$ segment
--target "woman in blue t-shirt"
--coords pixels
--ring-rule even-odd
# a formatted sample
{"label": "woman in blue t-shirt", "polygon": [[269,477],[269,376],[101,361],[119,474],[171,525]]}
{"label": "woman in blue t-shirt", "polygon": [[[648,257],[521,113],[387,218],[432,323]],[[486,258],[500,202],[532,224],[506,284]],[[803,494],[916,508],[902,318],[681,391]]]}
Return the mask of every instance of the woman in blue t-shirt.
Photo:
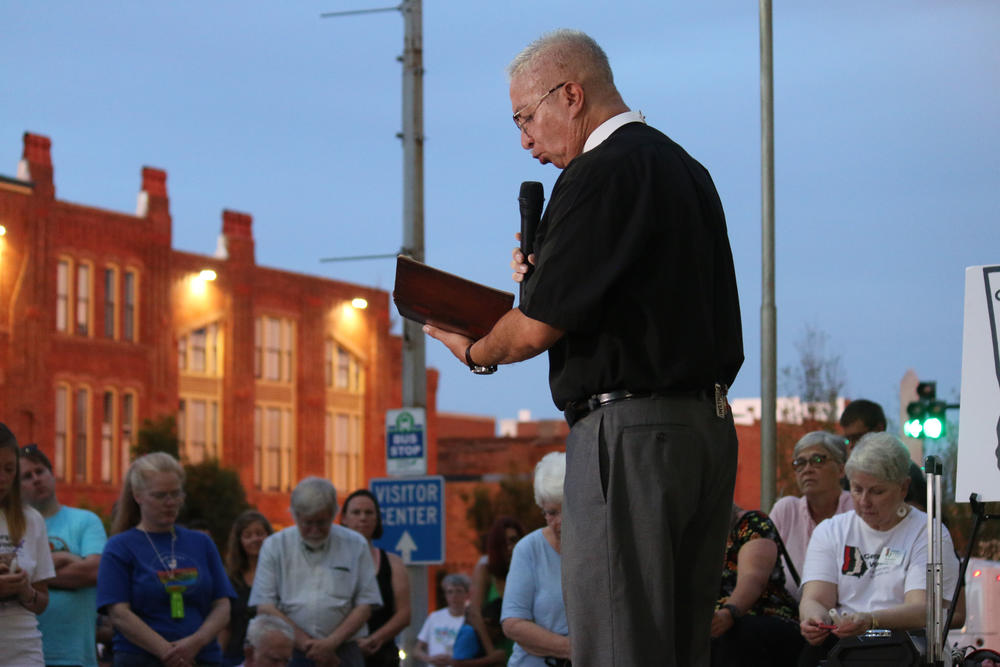
{"label": "woman in blue t-shirt", "polygon": [[229,620],[230,598],[236,598],[215,545],[207,535],[175,525],[183,499],[184,472],[177,460],[164,452],[153,452],[134,461],[126,476],[109,540],[102,555],[97,584],[97,606],[108,613],[114,625],[114,666],[119,667],[158,665],[181,667],[220,664],[222,655],[216,637]]}

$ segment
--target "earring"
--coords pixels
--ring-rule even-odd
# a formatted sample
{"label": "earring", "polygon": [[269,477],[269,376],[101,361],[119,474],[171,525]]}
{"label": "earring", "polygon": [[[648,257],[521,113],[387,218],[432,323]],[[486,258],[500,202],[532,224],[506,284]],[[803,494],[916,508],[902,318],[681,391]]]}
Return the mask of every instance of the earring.
{"label": "earring", "polygon": [[896,512],[897,516],[901,518],[905,517],[908,513],[909,509],[907,503],[903,503],[897,508]]}

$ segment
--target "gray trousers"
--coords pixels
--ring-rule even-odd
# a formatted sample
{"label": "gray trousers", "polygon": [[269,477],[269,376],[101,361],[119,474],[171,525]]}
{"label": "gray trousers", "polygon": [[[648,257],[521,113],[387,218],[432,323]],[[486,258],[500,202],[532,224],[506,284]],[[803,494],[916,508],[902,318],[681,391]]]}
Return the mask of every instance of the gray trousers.
{"label": "gray trousers", "polygon": [[648,398],[614,403],[594,411],[572,426],[568,439],[562,532],[562,579],[574,667],[696,667],[709,665],[711,617],[718,596],[736,472],[738,446],[731,414],[719,419],[711,400],[691,398]]}

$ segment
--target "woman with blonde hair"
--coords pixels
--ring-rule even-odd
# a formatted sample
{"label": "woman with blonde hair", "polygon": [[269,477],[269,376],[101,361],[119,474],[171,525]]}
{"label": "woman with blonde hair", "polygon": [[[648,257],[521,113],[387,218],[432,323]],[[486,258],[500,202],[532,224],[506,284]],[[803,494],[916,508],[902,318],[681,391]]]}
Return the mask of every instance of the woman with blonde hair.
{"label": "woman with blonde hair", "polygon": [[122,490],[110,538],[103,553],[98,576],[97,597],[98,610],[108,613],[114,626],[114,663],[116,667],[153,666],[182,667],[221,663],[222,653],[216,638],[229,619],[230,601],[235,595],[215,545],[207,535],[175,525],[184,497],[184,471],[176,459],[164,452],[154,452],[136,459],[129,469]]}
{"label": "woman with blonde hair", "polygon": [[0,423],[0,647],[0,660],[12,665],[44,665],[41,636],[38,629],[37,615],[44,611],[48,603],[47,580],[55,576],[44,519],[35,509],[22,504],[20,492],[20,453],[15,436],[6,425]]}

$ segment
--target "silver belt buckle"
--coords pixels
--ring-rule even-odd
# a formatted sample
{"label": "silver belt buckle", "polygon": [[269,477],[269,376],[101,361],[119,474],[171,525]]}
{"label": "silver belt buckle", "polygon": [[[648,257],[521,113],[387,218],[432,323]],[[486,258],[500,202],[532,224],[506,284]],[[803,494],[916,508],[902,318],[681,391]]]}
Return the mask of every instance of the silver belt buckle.
{"label": "silver belt buckle", "polygon": [[726,417],[727,409],[727,403],[726,399],[728,388],[725,384],[715,383],[715,410],[718,418],[723,419]]}

